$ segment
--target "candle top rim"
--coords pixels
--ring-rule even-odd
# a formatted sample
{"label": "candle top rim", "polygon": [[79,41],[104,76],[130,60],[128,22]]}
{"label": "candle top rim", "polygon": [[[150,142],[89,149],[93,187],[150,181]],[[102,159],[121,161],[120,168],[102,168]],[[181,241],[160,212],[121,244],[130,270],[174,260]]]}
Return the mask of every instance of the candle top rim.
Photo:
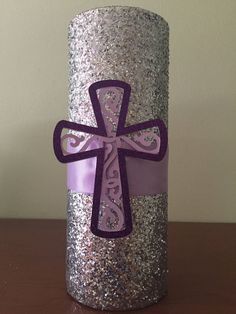
{"label": "candle top rim", "polygon": [[139,11],[143,13],[149,14],[149,15],[159,19],[163,21],[166,25],[166,26],[169,30],[169,25],[167,21],[160,15],[159,14],[144,8],[132,6],[122,5],[108,5],[106,6],[96,7],[82,11],[77,14],[71,19],[70,23],[84,15],[94,12],[102,10],[107,10],[122,9],[126,9],[132,11]]}

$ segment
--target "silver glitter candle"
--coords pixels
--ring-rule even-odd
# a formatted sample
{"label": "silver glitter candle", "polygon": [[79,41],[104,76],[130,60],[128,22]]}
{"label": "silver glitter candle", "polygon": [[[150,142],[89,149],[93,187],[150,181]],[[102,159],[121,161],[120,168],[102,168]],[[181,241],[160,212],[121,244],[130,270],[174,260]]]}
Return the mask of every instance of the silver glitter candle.
{"label": "silver glitter candle", "polygon": [[[87,175],[88,166],[84,160],[68,163],[68,207],[67,242],[67,265],[66,276],[68,293],[78,302],[97,309],[114,310],[122,310],[142,308],[159,301],[167,292],[167,167],[168,157],[166,152],[162,160],[157,161],[127,157],[126,169],[129,186],[121,191],[125,195],[129,187],[129,195],[132,225],[127,233],[123,223],[120,227],[122,236],[105,236],[101,233],[92,232],[91,221],[94,193],[74,184],[75,181],[84,183]],[[88,92],[90,86],[97,82],[114,82],[115,88],[111,93],[120,93],[120,103],[124,94],[121,82],[125,82],[127,88],[131,88],[125,125],[130,126],[153,120],[162,121],[167,131],[168,107],[168,94],[169,34],[167,22],[157,14],[139,8],[115,6],[93,9],[79,14],[71,22],[69,26],[69,120],[74,123],[95,127],[99,126],[95,116],[96,105],[92,106],[91,101],[92,92]],[[119,222],[119,215],[112,211],[114,219],[109,218],[111,228],[116,228],[115,224]],[[108,225],[102,226],[101,220],[104,214],[101,209],[97,223],[100,229],[107,230]],[[100,102],[105,93],[109,94],[109,86],[105,86],[98,94]],[[90,158],[92,167],[96,164],[96,158]],[[160,137],[160,124],[155,132]],[[143,130],[139,130],[139,137],[146,134]],[[127,136],[126,142],[135,138]],[[115,203],[119,207],[122,213],[122,205]],[[74,134],[78,131],[72,127]],[[147,177],[143,179],[144,172]],[[146,171],[141,171],[142,166]],[[162,145],[164,140],[160,139]]]}

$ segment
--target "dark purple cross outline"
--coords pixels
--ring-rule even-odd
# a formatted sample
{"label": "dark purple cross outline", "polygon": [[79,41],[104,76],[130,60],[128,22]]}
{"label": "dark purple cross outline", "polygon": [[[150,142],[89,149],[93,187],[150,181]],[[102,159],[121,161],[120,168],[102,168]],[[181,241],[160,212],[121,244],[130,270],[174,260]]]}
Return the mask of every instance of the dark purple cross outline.
{"label": "dark purple cross outline", "polygon": [[[126,156],[156,161],[160,161],[164,158],[167,148],[167,130],[164,123],[161,119],[156,119],[148,121],[125,127],[125,125],[131,89],[130,85],[122,81],[116,80],[105,80],[93,83],[89,88],[89,93],[93,108],[97,124],[97,127],[93,127],[64,120],[59,121],[55,128],[53,138],[54,151],[58,160],[63,163],[69,163],[93,157],[97,157],[92,211],[91,224],[91,231],[96,235],[105,238],[117,238],[126,236],[132,232],[132,219],[129,195],[129,190],[126,166]],[[99,148],[88,151],[78,152],[73,154],[65,155],[63,153],[61,145],[61,133],[64,128],[100,136],[107,137],[106,129],[102,114],[99,99],[98,101],[97,90],[105,87],[118,87],[123,88],[124,92],[120,112],[116,134],[116,136],[126,135],[130,133],[153,127],[158,127],[160,139],[160,148],[158,154],[143,152],[122,148],[118,148],[118,157],[123,201],[123,205],[125,220],[125,229],[120,231],[103,231],[98,228],[100,203],[102,184],[103,166],[104,164],[105,148]]]}

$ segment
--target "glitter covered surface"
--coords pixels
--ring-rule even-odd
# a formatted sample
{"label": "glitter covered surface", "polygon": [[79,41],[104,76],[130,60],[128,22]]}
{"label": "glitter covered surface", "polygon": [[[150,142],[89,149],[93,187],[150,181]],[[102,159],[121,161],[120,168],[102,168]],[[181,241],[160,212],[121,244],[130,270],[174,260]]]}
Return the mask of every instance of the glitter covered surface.
{"label": "glitter covered surface", "polygon": [[69,191],[68,208],[67,256],[67,287],[68,291],[75,299],[84,304],[99,309],[118,310],[141,308],[156,302],[166,293],[167,267],[167,253],[166,249],[167,235],[167,194],[165,193],[155,196],[149,196],[131,197],[132,215],[134,226],[132,234],[124,238],[116,239],[106,239],[98,237],[92,234],[90,230],[90,225],[92,202],[92,196]]}
{"label": "glitter covered surface", "polygon": [[129,125],[155,118],[163,119],[167,123],[168,91],[169,36],[168,25],[163,18],[154,13],[139,8],[125,7],[105,7],[84,12],[76,16],[69,25],[69,63],[70,67],[69,80],[70,85],[69,90],[69,119],[74,122],[81,123],[92,126],[96,126],[95,118],[92,111],[92,107],[88,93],[88,89],[91,84],[97,81],[109,79],[124,81],[131,85],[131,96],[127,121]]}
{"label": "glitter covered surface", "polygon": [[[168,39],[168,26],[164,19],[156,14],[139,8],[117,7],[100,8],[84,12],[76,16],[69,25],[69,120],[91,126],[97,126],[88,92],[89,85],[97,81],[111,79],[124,81],[131,85],[131,95],[127,117],[126,125],[132,125],[136,123],[158,118],[163,119],[167,127],[168,119],[168,66],[169,60]],[[158,301],[167,292],[167,194],[136,196],[131,196],[131,205],[133,224],[133,232],[129,236],[118,239],[106,239],[95,236],[90,230],[90,226],[92,207],[92,195],[75,192],[68,190],[67,261],[67,290],[78,301],[91,307],[110,310],[120,310],[141,308]]]}

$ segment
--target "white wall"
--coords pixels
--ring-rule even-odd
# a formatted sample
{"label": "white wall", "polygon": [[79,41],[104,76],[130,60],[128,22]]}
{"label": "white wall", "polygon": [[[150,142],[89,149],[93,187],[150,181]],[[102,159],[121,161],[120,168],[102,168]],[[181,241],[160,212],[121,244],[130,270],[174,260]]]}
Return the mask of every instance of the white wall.
{"label": "white wall", "polygon": [[67,26],[70,19],[80,11],[95,7],[113,4],[139,6],[161,14],[170,24],[170,92],[169,113],[170,121],[169,214],[170,220],[189,221],[215,221],[236,222],[236,106],[236,42],[235,38],[236,24],[236,0],[214,0],[102,1],[12,0],[1,0],[0,5],[0,126],[1,138],[0,163],[0,217],[42,217],[61,218],[65,217],[66,190],[65,183],[66,168],[54,158],[52,147],[52,134],[56,121],[66,117],[67,107]]}

